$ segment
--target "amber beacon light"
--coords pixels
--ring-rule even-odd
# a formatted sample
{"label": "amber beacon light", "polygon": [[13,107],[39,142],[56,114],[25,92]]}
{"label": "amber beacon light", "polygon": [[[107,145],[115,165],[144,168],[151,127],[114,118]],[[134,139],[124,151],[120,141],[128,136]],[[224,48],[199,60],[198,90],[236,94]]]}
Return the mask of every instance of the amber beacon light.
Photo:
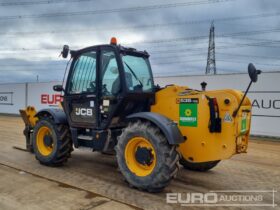
{"label": "amber beacon light", "polygon": [[117,41],[116,37],[112,37],[110,43],[110,44],[115,45],[117,45]]}

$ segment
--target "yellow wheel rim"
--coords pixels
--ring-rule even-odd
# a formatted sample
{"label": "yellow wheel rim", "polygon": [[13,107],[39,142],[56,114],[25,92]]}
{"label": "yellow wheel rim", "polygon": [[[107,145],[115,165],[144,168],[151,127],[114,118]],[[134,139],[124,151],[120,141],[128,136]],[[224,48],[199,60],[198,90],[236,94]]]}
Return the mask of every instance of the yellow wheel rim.
{"label": "yellow wheel rim", "polygon": [[51,131],[48,127],[44,126],[38,130],[38,132],[36,138],[37,147],[41,155],[46,156],[50,155],[52,153],[53,149],[53,143],[50,144],[52,145],[47,145],[45,141],[45,139],[47,136],[51,136]]}
{"label": "yellow wheel rim", "polygon": [[[125,156],[126,164],[130,171],[136,175],[142,177],[147,176],[152,173],[156,165],[156,153],[154,148],[152,144],[146,139],[142,137],[135,137],[131,139],[130,139],[125,149]],[[149,163],[147,164],[140,163],[136,156],[137,151],[139,151],[139,148],[143,148],[147,151],[149,151],[149,156],[151,157]]]}

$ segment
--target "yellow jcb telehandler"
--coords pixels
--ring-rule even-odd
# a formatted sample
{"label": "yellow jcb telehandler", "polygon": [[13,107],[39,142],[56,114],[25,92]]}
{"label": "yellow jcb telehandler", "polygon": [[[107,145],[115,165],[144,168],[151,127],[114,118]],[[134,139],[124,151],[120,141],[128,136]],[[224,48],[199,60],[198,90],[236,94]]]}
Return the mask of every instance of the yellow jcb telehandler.
{"label": "yellow jcb telehandler", "polygon": [[251,81],[245,93],[231,89],[211,91],[191,89],[187,86],[170,85],[165,87],[155,85],[149,61],[149,54],[145,51],[138,51],[133,48],[127,48],[117,44],[113,37],[110,44],[94,46],[71,52],[66,44],[63,49],[62,56],[66,59],[70,51],[72,61],[69,70],[66,85],[54,85],[54,90],[63,93],[62,108],[51,108],[38,111],[32,106],[20,111],[26,126],[24,131],[27,149],[34,153],[40,163],[49,166],[64,165],[74,148],[89,147],[94,151],[107,152],[115,151],[119,169],[129,184],[134,187],[151,192],[158,192],[168,185],[177,172],[180,163],[187,169],[199,171],[206,171],[217,165],[219,161],[229,158],[233,155],[246,152],[248,144],[251,116],[251,102],[246,96],[252,82],[256,82],[261,70],[256,70],[252,63],[248,68]]}

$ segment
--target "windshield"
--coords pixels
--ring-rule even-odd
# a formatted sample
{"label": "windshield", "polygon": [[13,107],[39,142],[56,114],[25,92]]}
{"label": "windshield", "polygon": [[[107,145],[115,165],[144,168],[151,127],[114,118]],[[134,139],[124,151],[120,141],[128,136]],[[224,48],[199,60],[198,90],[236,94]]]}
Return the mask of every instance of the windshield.
{"label": "windshield", "polygon": [[135,91],[139,90],[143,91],[148,92],[153,90],[153,80],[148,58],[129,55],[123,55],[122,57],[125,74],[127,88],[131,91]]}

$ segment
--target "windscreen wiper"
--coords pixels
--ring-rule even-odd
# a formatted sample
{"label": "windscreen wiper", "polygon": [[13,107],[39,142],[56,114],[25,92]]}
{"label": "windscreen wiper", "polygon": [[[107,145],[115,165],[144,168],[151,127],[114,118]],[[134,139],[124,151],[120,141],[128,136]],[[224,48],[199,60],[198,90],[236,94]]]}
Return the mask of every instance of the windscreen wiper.
{"label": "windscreen wiper", "polygon": [[139,83],[141,86],[142,88],[143,86],[143,85],[139,78],[137,77],[135,73],[129,65],[124,61],[125,64],[128,68],[135,78]]}

